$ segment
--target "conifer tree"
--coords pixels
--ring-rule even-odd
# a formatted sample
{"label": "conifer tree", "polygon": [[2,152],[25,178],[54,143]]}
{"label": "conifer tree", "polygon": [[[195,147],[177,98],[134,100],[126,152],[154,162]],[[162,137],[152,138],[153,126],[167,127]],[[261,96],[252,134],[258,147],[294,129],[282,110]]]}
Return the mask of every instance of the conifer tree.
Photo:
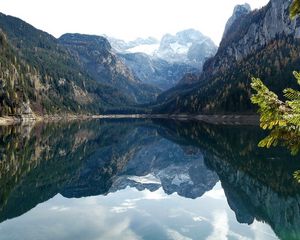
{"label": "conifer tree", "polygon": [[[283,90],[285,101],[280,100],[277,95],[266,87],[260,79],[256,78],[252,78],[251,86],[257,92],[251,98],[252,103],[257,104],[259,108],[260,118],[260,125],[263,129],[267,129],[271,130],[270,134],[258,143],[260,147],[265,147],[276,146],[279,144],[287,147],[294,156],[299,152],[300,146],[300,91],[289,88]],[[290,7],[290,18],[293,19],[297,17],[300,13],[300,0],[294,0]],[[294,177],[300,184],[300,169],[294,173]],[[294,76],[300,86],[300,72],[294,72]]]}
{"label": "conifer tree", "polygon": [[[276,146],[280,144],[288,147],[293,155],[297,154],[300,148],[300,91],[288,88],[283,91],[286,99],[285,101],[280,100],[276,94],[268,89],[263,83],[260,79],[254,78],[253,77],[251,85],[256,92],[251,99],[252,103],[259,105],[260,121],[260,126],[264,129],[268,129],[272,132],[264,139],[260,141],[259,146],[268,148],[272,146]],[[300,85],[300,75],[298,72],[294,72],[294,75],[299,85]]]}
{"label": "conifer tree", "polygon": [[[277,95],[266,87],[260,79],[256,78],[252,78],[251,86],[256,92],[251,99],[252,103],[257,104],[259,108],[260,118],[260,126],[264,129],[272,130],[269,136],[268,136],[259,143],[259,146],[264,147],[276,146],[280,141],[290,149],[293,154],[296,154],[300,148],[300,91],[288,88],[283,91],[286,101],[280,100]],[[292,19],[296,17],[300,14],[300,0],[294,0],[290,7],[290,16]],[[299,85],[300,85],[300,73],[294,71],[294,75]]]}
{"label": "conifer tree", "polygon": [[294,0],[291,5],[290,8],[290,15],[291,19],[293,19],[298,15],[300,14],[300,0]]}

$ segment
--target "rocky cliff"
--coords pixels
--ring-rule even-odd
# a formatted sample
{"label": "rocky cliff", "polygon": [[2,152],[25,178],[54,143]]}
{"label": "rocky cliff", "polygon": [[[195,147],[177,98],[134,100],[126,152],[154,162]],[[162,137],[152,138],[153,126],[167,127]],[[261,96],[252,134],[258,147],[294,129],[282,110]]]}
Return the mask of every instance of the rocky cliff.
{"label": "rocky cliff", "polygon": [[261,9],[252,11],[250,14],[242,14],[238,17],[238,21],[234,21],[231,25],[225,32],[224,36],[220,44],[220,48],[216,57],[219,60],[223,54],[228,58],[233,57],[233,60],[239,61],[269,44],[273,40],[281,36],[291,36],[294,38],[300,38],[300,22],[297,20],[291,20],[289,17],[289,7],[292,1],[276,0],[271,0],[266,6]]}
{"label": "rocky cliff", "polygon": [[234,22],[241,17],[246,15],[251,12],[251,8],[249,4],[246,3],[242,5],[238,5],[234,8],[232,16],[229,18],[225,26],[224,32],[223,34],[223,38],[227,33],[228,31],[231,27]]}
{"label": "rocky cliff", "polygon": [[181,88],[175,87],[173,92],[169,91],[167,95],[164,93],[154,110],[162,112],[170,111],[175,112],[198,113],[220,113],[249,112],[253,113],[255,110],[250,101],[251,92],[250,83],[252,76],[260,77],[272,90],[278,93],[282,92],[283,88],[296,86],[294,79],[291,72],[299,69],[300,57],[300,42],[299,35],[300,27],[299,17],[292,21],[289,17],[289,6],[292,1],[276,0],[271,0],[265,7],[240,16],[228,28],[220,44],[218,51],[214,57],[206,61],[203,67],[203,71],[197,83],[192,86]]}

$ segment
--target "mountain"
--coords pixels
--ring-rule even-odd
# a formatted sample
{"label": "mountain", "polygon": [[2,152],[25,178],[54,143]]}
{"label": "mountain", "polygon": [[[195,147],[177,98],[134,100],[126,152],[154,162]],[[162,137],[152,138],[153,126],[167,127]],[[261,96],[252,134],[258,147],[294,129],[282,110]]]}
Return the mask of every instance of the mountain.
{"label": "mountain", "polygon": [[215,54],[217,48],[212,41],[201,33],[192,29],[179,32],[174,36],[168,34],[163,37],[160,42],[155,39],[150,37],[146,39],[139,38],[134,41],[127,42],[113,38],[108,38],[108,39],[118,55],[134,74],[138,78],[143,82],[147,84],[150,84],[163,90],[167,90],[174,86],[183,78],[185,74],[198,74],[201,72],[204,61]]}
{"label": "mountain", "polygon": [[145,84],[132,74],[130,70],[119,58],[112,50],[110,43],[103,37],[90,35],[76,34],[65,34],[59,38],[60,44],[70,50],[75,55],[78,62],[87,72],[93,79],[100,83],[112,86],[116,88],[129,97],[134,103],[145,103],[155,100],[159,90],[149,85]]}
{"label": "mountain", "polygon": [[104,35],[108,40],[115,51],[121,53],[127,52],[128,53],[143,52],[149,54],[150,56],[159,45],[159,41],[156,39],[152,37],[144,38],[138,38],[132,41],[126,41]]}
{"label": "mountain", "polygon": [[293,172],[300,168],[299,156],[292,157],[288,152],[281,148],[268,149],[258,148],[257,143],[265,134],[256,126],[245,126],[213,125],[197,121],[151,120],[111,120],[78,121],[30,125],[25,127],[13,126],[0,129],[0,222],[22,215],[39,204],[52,198],[59,193],[67,198],[80,198],[89,196],[106,195],[130,187],[142,190],[156,191],[159,187],[167,194],[175,193],[186,198],[197,198],[213,188],[216,183],[220,181],[230,207],[235,212],[237,222],[251,224],[255,221],[268,223],[280,239],[299,239],[300,233],[299,227],[300,221],[300,186],[293,177]]}
{"label": "mountain", "polygon": [[141,147],[137,153],[133,155],[131,159],[119,174],[110,191],[111,192],[126,188],[127,186],[134,187],[140,190],[147,189],[154,191],[161,187],[162,187],[165,193],[170,194],[177,193],[181,196],[194,199],[200,197],[206,192],[212,189],[218,181],[218,176],[208,169],[204,163],[203,155],[197,148],[181,146],[160,137],[157,137],[148,144]]}
{"label": "mountain", "polygon": [[159,88],[163,90],[166,90],[176,85],[181,78],[187,73],[200,73],[199,69],[196,68],[184,63],[170,63],[162,59],[152,57],[144,53],[120,53],[119,56],[124,62],[141,81],[145,83],[150,84]]}
{"label": "mountain", "polygon": [[171,63],[184,63],[201,69],[203,64],[205,60],[211,57],[215,54],[217,50],[216,46],[211,39],[199,32],[193,29],[189,29],[176,33],[176,35],[167,34],[162,37],[159,48],[155,53],[156,57],[163,59]]}
{"label": "mountain", "polygon": [[231,17],[228,20],[225,26],[225,31],[224,29],[223,38],[227,33],[228,31],[234,22],[241,17],[246,15],[251,12],[251,6],[247,3],[246,3],[242,5],[236,5],[233,11],[233,13]]}
{"label": "mountain", "polygon": [[1,31],[0,36],[1,44],[0,48],[1,56],[0,60],[1,66],[0,74],[1,78],[0,101],[1,99],[0,115],[23,115],[31,112],[31,108],[35,113],[43,115],[47,114],[73,112],[71,113],[100,113],[105,109],[110,107],[134,104],[134,101],[117,89],[110,85],[98,83],[89,75],[71,52],[60,44],[58,40],[49,34],[37,29],[23,21],[17,18],[0,14],[0,27]]}
{"label": "mountain", "polygon": [[[199,124],[199,122],[179,122],[172,124],[167,122],[163,125],[170,129],[165,137],[181,144],[192,144],[200,149],[204,157],[206,166],[218,175],[223,189],[227,199],[228,204],[235,214],[238,222],[251,225],[255,220],[265,222],[273,229],[279,239],[287,239],[285,240],[299,239],[300,234],[298,226],[300,222],[299,208],[300,190],[300,186],[293,178],[293,172],[299,168],[299,156],[292,157],[288,154],[284,154],[284,149],[272,149],[271,151],[257,147],[257,143],[263,134],[257,127],[244,126],[240,129],[236,126],[227,126]],[[266,171],[266,169],[274,169],[271,171]]]}
{"label": "mountain", "polygon": [[190,73],[185,74],[183,77],[182,77],[178,83],[178,86],[183,85],[190,85],[198,81],[198,76],[196,74]]}
{"label": "mountain", "polygon": [[[14,126],[2,129],[0,136],[0,159],[0,213],[0,223],[4,220],[18,216],[26,212],[40,203],[46,201],[59,193],[68,198],[77,198],[88,196],[104,195],[130,186],[142,189],[162,186],[165,192],[169,194],[176,192],[182,196],[190,198],[200,197],[206,191],[211,190],[218,180],[218,176],[206,168],[201,152],[192,147],[182,147],[160,137],[154,125],[148,120],[124,121],[115,120],[101,121],[70,122],[42,124],[20,128]],[[138,181],[145,177],[145,175],[155,175],[159,180],[155,187]],[[9,135],[11,137],[10,141],[6,141]],[[172,154],[164,150],[172,150]]]}
{"label": "mountain", "polygon": [[282,89],[288,86],[295,87],[296,83],[292,75],[292,70],[298,70],[300,65],[300,58],[299,54],[300,50],[300,24],[299,19],[291,20],[289,17],[289,9],[290,1],[278,0],[271,0],[266,6],[260,9],[241,16],[233,22],[224,35],[219,48],[215,56],[206,61],[203,67],[203,72],[196,83],[179,88],[178,86],[161,95],[157,104],[154,108],[154,112],[175,112],[198,113],[215,113],[254,112],[256,108],[250,103],[251,90],[250,86],[251,76],[260,77],[271,89],[277,93],[281,93]]}

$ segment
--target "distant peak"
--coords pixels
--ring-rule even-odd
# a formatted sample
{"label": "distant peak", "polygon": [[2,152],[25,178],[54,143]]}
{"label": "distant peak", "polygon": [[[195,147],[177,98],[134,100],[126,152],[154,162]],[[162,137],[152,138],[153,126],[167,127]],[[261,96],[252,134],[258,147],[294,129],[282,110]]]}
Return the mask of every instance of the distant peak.
{"label": "distant peak", "polygon": [[96,35],[92,35],[75,33],[64,33],[59,39],[60,42],[66,44],[81,44],[84,42],[89,44],[93,44],[98,45],[98,47],[107,49],[108,50],[112,49],[111,48],[111,46],[108,40],[104,37]]}
{"label": "distant peak", "polygon": [[233,12],[233,14],[236,14],[242,11],[247,13],[251,11],[251,6],[247,3],[243,3],[245,4],[240,4],[235,6]]}
{"label": "distant peak", "polygon": [[226,24],[225,29],[223,34],[223,38],[224,37],[234,22],[239,18],[251,12],[251,6],[247,3],[243,4],[240,4],[235,6],[233,12],[232,16],[229,18]]}

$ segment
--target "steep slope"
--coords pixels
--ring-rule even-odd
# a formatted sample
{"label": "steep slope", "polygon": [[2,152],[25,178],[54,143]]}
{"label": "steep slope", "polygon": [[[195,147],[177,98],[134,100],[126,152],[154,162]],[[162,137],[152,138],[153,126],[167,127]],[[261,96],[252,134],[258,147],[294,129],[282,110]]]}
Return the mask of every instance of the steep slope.
{"label": "steep slope", "polygon": [[59,42],[64,46],[71,50],[72,53],[77,56],[78,63],[88,72],[91,77],[101,83],[113,86],[123,92],[135,102],[144,103],[154,101],[159,91],[154,87],[143,83],[136,77],[132,73],[129,69],[119,58],[113,51],[109,43],[105,38],[98,36],[78,34],[65,34],[59,38]]}
{"label": "steep slope", "polygon": [[[33,89],[31,85],[29,76],[34,73],[29,71],[31,70],[26,68],[26,66],[19,61],[16,57],[15,53],[9,44],[6,35],[0,29],[0,64],[1,68],[0,73],[0,115],[23,114],[24,112],[23,107],[29,108],[27,113],[31,113],[30,105],[28,107],[28,95],[33,95],[34,93]],[[20,76],[19,72],[27,73]]]}
{"label": "steep slope", "polygon": [[250,101],[251,90],[250,85],[251,76],[257,76],[262,78],[271,89],[279,94],[285,86],[295,87],[295,82],[292,75],[292,70],[299,70],[300,62],[300,24],[299,19],[291,21],[289,17],[289,6],[291,1],[277,0],[271,0],[264,8],[253,11],[248,14],[240,16],[229,28],[223,38],[217,53],[214,57],[210,59],[204,64],[203,71],[198,82],[194,84],[179,88],[178,87],[160,96],[158,104],[153,111],[164,112],[214,113],[245,112],[252,112],[255,110]]}
{"label": "steep slope", "polygon": [[18,114],[29,113],[31,108],[35,113],[42,114],[47,114],[63,112],[93,112],[98,113],[102,112],[104,108],[131,103],[130,99],[113,87],[98,83],[92,79],[65,48],[59,45],[58,41],[52,36],[44,32],[37,29],[23,21],[17,18],[0,14],[1,40],[1,100],[0,115]]}
{"label": "steep slope", "polygon": [[223,38],[227,33],[228,31],[234,22],[239,18],[246,15],[251,12],[251,8],[249,4],[246,3],[242,5],[238,5],[234,8],[232,16],[229,18],[225,26],[225,31],[224,29]]}

